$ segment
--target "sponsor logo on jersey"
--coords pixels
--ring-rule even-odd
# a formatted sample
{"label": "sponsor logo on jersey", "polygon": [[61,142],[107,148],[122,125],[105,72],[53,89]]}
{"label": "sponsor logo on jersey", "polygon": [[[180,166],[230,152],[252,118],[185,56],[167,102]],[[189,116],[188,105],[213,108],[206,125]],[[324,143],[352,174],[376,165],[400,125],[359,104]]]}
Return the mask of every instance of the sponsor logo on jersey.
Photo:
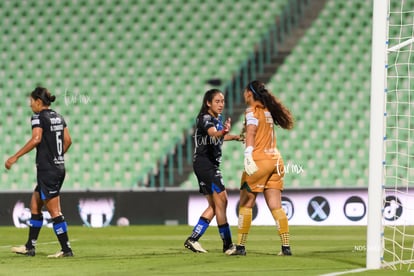
{"label": "sponsor logo on jersey", "polygon": [[50,131],[59,131],[63,130],[63,125],[61,124],[59,125],[51,125],[50,127]]}
{"label": "sponsor logo on jersey", "polygon": [[55,118],[50,118],[50,120],[51,124],[55,125],[59,124],[63,123],[62,122],[61,118],[57,117]]}

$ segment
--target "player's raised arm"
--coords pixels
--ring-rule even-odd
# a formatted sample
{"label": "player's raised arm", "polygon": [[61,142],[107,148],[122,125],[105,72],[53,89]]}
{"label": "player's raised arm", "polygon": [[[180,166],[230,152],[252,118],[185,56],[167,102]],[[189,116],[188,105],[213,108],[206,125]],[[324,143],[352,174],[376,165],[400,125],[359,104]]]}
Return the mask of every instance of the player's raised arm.
{"label": "player's raised arm", "polygon": [[228,118],[225,123],[223,127],[223,129],[219,130],[215,127],[214,126],[209,128],[207,132],[210,137],[224,137],[227,135],[231,128],[231,118]]}

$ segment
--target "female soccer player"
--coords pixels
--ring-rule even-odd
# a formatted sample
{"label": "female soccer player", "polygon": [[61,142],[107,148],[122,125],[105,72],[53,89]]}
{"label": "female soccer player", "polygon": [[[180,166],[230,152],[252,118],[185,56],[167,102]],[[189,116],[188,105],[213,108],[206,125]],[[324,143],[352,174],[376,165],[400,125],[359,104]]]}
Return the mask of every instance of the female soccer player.
{"label": "female soccer player", "polygon": [[293,126],[293,118],[289,110],[265,88],[264,84],[257,81],[253,81],[247,85],[244,91],[244,98],[248,107],[245,113],[245,153],[244,164],[245,170],[242,175],[241,181],[238,232],[237,245],[230,250],[225,254],[232,255],[246,255],[245,245],[252,221],[252,208],[254,207],[257,195],[263,192],[266,202],[277,225],[282,244],[282,249],[279,255],[292,255],[289,243],[289,238],[288,219],[281,205],[281,195],[283,188],[284,165],[282,157],[277,148],[274,127],[275,124],[285,129],[291,129]]}
{"label": "female soccer player", "polygon": [[202,247],[198,241],[207,229],[212,219],[216,216],[219,233],[223,242],[223,253],[233,247],[231,234],[226,214],[227,200],[227,194],[219,167],[221,160],[222,153],[221,148],[224,140],[239,140],[240,136],[228,134],[231,127],[231,121],[229,117],[223,125],[221,118],[221,114],[224,107],[224,97],[221,91],[217,89],[211,89],[205,93],[202,105],[196,121],[195,137],[195,149],[193,157],[193,168],[199,183],[199,192],[206,196],[208,206],[202,214],[198,222],[193,229],[191,236],[185,241],[184,246],[194,252],[206,253],[207,251]]}
{"label": "female soccer player", "polygon": [[67,224],[61,212],[60,201],[60,192],[65,176],[64,154],[71,145],[71,138],[67,126],[63,117],[48,107],[56,100],[45,87],[36,87],[31,94],[30,103],[31,108],[34,113],[31,118],[32,132],[32,136],[28,142],[18,151],[5,162],[6,169],[10,169],[15,162],[22,156],[36,147],[37,185],[32,194],[30,207],[31,211],[30,227],[27,241],[24,246],[12,247],[12,252],[28,256],[35,256],[35,246],[43,223],[42,208],[45,205],[52,218],[54,231],[61,246],[61,251],[47,257],[52,258],[69,257],[74,256],[69,241],[67,231]]}

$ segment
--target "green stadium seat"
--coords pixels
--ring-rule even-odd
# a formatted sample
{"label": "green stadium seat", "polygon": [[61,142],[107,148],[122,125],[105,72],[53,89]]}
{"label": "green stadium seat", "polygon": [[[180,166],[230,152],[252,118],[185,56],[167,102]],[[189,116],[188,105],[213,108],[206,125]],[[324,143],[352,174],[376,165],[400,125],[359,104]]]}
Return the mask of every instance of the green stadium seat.
{"label": "green stadium seat", "polygon": [[[4,81],[0,88],[4,91],[11,91],[5,99],[12,99],[0,106],[10,119],[0,129],[14,141],[17,134],[30,133],[28,103],[23,97],[39,82],[57,92],[58,100],[53,107],[64,115],[69,125],[74,143],[68,155],[68,170],[67,189],[101,189],[129,187],[138,179],[145,178],[146,173],[157,168],[157,163],[192,124],[200,106],[202,94],[210,87],[204,83],[211,77],[230,78],[289,1],[227,1],[215,0],[201,3],[192,1],[154,1],[150,3],[104,2],[95,3],[84,1],[77,4],[51,1],[37,2],[29,7],[26,2],[1,2],[0,11],[3,21],[0,32],[5,42],[1,49],[3,60],[0,70]],[[317,93],[324,93],[323,85],[311,83],[312,79],[329,80],[326,75],[338,69],[318,64],[325,61],[345,64],[338,75],[349,73],[355,60],[350,49],[336,46],[336,38],[327,37],[325,29],[331,32],[345,23],[351,25],[353,20],[360,19],[359,26],[352,25],[356,36],[342,32],[343,37],[361,46],[361,52],[370,52],[366,39],[369,35],[369,20],[362,16],[371,6],[361,3],[357,12],[353,5],[328,2],[326,9],[300,45],[286,61],[275,78],[269,85],[276,87],[275,91],[295,111],[306,110],[305,114],[319,121],[329,112],[333,121],[339,113],[328,108],[331,101],[311,103],[320,100]],[[309,152],[301,152],[301,141],[290,141],[289,134],[301,139],[312,130],[319,132],[313,139],[328,139],[329,135],[315,120],[309,127],[306,116],[299,116],[297,128],[291,132],[278,131],[279,142],[288,148],[286,159],[309,158]],[[64,97],[65,89],[89,96],[91,101],[87,104],[81,102],[65,103]],[[324,185],[324,179],[316,179],[309,184],[299,176],[292,177],[288,183],[294,187]],[[363,99],[343,97],[352,108],[362,108]],[[34,163],[25,160],[19,165],[31,174]],[[12,187],[20,185],[21,179],[18,174],[8,178]],[[312,56],[308,49],[314,49],[314,57],[305,69],[297,65],[305,62]],[[232,173],[225,179],[233,187],[239,186]],[[348,62],[336,56],[345,52],[353,57]],[[316,141],[308,140],[309,147],[321,150]],[[236,156],[240,155],[240,144],[232,144]],[[234,171],[242,171],[242,164],[234,162]],[[20,113],[13,115],[15,104],[22,106]],[[344,87],[331,84],[333,92],[338,92]],[[357,91],[366,91],[366,86],[349,87]],[[104,160],[109,163],[115,160],[112,167],[101,164]],[[175,123],[169,121],[169,114],[175,114]],[[124,159],[131,161],[131,165],[124,165]],[[370,58],[368,54],[364,60],[368,64]],[[338,109],[344,108],[346,104],[338,105]],[[16,121],[21,127],[15,130]],[[164,111],[168,112],[166,117],[161,116]],[[198,184],[192,180],[191,187]],[[319,164],[314,160],[316,170]],[[360,122],[365,117],[357,117]],[[46,18],[39,22],[38,18]]]}

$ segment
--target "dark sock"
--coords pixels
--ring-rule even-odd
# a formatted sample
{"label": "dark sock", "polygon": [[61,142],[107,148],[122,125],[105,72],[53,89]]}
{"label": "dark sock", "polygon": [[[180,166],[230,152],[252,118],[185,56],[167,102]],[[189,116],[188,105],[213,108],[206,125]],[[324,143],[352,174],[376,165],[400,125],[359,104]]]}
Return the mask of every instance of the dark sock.
{"label": "dark sock", "polygon": [[232,242],[232,238],[229,224],[228,223],[224,223],[226,224],[220,225],[218,227],[219,233],[221,238],[223,242],[223,246],[224,248],[228,248],[231,246]]}
{"label": "dark sock", "polygon": [[67,231],[67,224],[63,216],[59,216],[55,218],[53,218],[53,228],[56,235],[61,246],[63,252],[70,252],[72,251],[70,245],[68,236]]}
{"label": "dark sock", "polygon": [[35,248],[36,244],[41,228],[43,224],[43,218],[42,214],[31,214],[31,218],[29,221],[29,226],[30,224],[28,239],[27,243],[25,245],[28,250]]}

